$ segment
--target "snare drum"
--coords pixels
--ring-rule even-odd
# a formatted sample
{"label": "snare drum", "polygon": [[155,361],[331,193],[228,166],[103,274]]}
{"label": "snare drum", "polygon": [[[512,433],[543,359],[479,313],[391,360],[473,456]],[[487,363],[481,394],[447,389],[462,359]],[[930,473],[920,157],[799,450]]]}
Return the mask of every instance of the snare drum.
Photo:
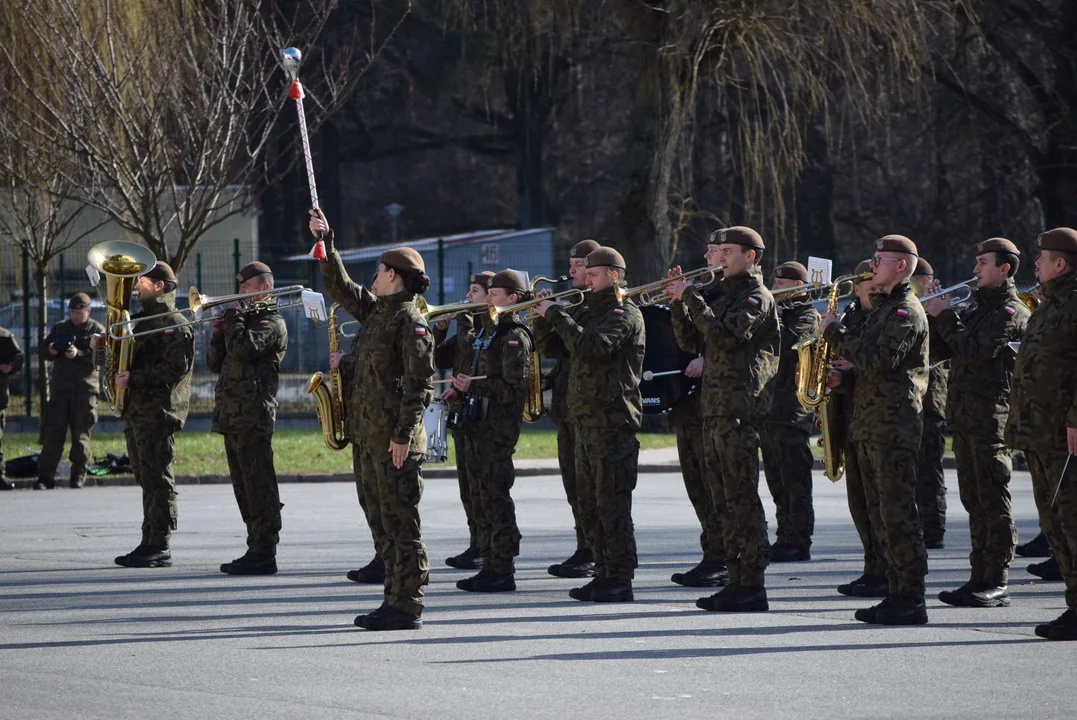
{"label": "snare drum", "polygon": [[425,455],[426,463],[440,463],[446,461],[448,453],[448,437],[447,433],[449,414],[448,402],[439,398],[434,400],[424,411],[423,419],[425,431],[427,435],[427,447]]}

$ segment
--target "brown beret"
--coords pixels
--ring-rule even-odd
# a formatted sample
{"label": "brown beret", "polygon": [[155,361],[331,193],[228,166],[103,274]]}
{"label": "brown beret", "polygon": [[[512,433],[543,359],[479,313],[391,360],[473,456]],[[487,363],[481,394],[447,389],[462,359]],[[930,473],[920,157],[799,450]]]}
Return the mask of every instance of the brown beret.
{"label": "brown beret", "polygon": [[272,271],[269,266],[261,262],[255,261],[244,266],[236,276],[237,281],[244,282],[259,275],[266,274],[272,275]]}
{"label": "brown beret", "polygon": [[425,264],[420,254],[415,250],[409,247],[402,247],[384,252],[380,258],[380,262],[388,267],[396,270],[399,272],[411,272],[418,271],[425,272]]}
{"label": "brown beret", "polygon": [[80,292],[72,296],[69,301],[68,307],[71,309],[83,309],[90,306],[90,297],[85,293]]}
{"label": "brown beret", "polygon": [[595,267],[614,267],[622,270],[626,270],[626,264],[622,255],[613,248],[603,246],[596,249],[587,255],[586,260],[586,267],[590,268]]}
{"label": "brown beret", "polygon": [[527,285],[522,275],[518,272],[510,269],[506,269],[494,274],[489,281],[488,289],[499,288],[512,292],[517,293],[527,292]]}
{"label": "brown beret", "polygon": [[570,258],[580,259],[584,259],[592,252],[602,246],[599,243],[592,239],[586,239],[573,246],[570,252]]}
{"label": "brown beret", "polygon": [[472,274],[469,281],[469,284],[478,285],[485,289],[489,289],[491,280],[494,276],[493,271],[484,271]]}
{"label": "brown beret", "polygon": [[801,263],[794,261],[790,261],[779,265],[775,270],[774,277],[780,279],[798,280],[808,282],[808,276],[807,269]]}
{"label": "brown beret", "polygon": [[1038,239],[1039,248],[1042,250],[1050,250],[1077,253],[1077,231],[1065,227],[1053,229],[1040,235]]}
{"label": "brown beret", "polygon": [[763,240],[759,233],[749,227],[741,226],[732,227],[718,230],[712,233],[708,239],[708,244],[713,244],[717,245],[726,244],[734,244],[759,250],[766,249]]}
{"label": "brown beret", "polygon": [[875,241],[874,247],[876,251],[902,253],[918,255],[917,249],[915,243],[907,237],[899,235],[887,235]]}
{"label": "brown beret", "polygon": [[165,281],[175,283],[176,277],[171,267],[166,263],[161,261],[157,261],[153,268],[148,271],[145,276],[156,281]]}
{"label": "brown beret", "polygon": [[[864,260],[859,263],[856,267],[854,271],[855,275],[861,275],[869,272],[874,273],[874,272],[871,260]],[[863,282],[862,280],[856,282]]]}
{"label": "brown beret", "polygon": [[1007,239],[999,237],[995,237],[979,243],[975,246],[975,251],[977,255],[984,254],[990,252],[1001,252],[1008,253],[1019,256],[1020,252],[1014,243]]}
{"label": "brown beret", "polygon": [[934,276],[935,274],[934,270],[930,263],[925,259],[919,256],[914,271],[913,276]]}

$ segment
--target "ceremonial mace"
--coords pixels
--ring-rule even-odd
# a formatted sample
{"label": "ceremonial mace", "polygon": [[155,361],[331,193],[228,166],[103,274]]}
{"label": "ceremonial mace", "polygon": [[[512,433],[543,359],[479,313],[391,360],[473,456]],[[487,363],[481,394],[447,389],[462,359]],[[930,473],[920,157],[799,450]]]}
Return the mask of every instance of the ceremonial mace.
{"label": "ceremonial mace", "polygon": [[[313,210],[320,210],[309,140],[303,104],[304,92],[298,77],[298,71],[302,58],[301,50],[293,47],[289,47],[282,51],[282,64],[285,72],[291,82],[289,90],[289,97],[295,100],[301,137],[302,147],[307,174],[312,206]],[[323,236],[319,233],[319,238],[311,250],[310,255],[317,260],[325,262],[327,258]]]}

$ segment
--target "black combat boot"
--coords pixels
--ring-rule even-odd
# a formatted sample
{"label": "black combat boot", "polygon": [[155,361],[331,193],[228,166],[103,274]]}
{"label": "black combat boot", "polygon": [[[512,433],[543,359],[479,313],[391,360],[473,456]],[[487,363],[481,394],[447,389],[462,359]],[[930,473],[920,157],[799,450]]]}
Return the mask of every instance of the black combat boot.
{"label": "black combat boot", "polygon": [[491,593],[511,592],[516,590],[516,585],[513,573],[498,573],[490,571],[484,577],[476,578],[471,590],[474,592]]}
{"label": "black combat boot", "polygon": [[381,558],[376,556],[368,564],[357,570],[352,570],[347,572],[346,576],[348,580],[358,583],[367,584],[384,584],[386,574],[384,562]]}
{"label": "black combat boot", "polygon": [[1041,532],[1029,542],[1022,544],[1018,544],[1015,548],[1016,555],[1027,557],[1050,557],[1052,553],[1048,542],[1044,534]]}
{"label": "black combat boot", "polygon": [[481,552],[477,547],[469,546],[465,551],[457,555],[446,558],[445,564],[454,568],[468,570],[477,570],[482,568],[482,563]]}
{"label": "black combat boot", "polygon": [[809,548],[805,547],[786,544],[776,544],[770,548],[769,555],[770,562],[798,562],[809,561],[811,558]]}
{"label": "black combat boot", "polygon": [[863,608],[855,611],[854,618],[858,621],[873,624],[877,622],[877,615],[879,611],[888,607],[894,602],[897,596],[893,595],[887,595],[879,604],[867,608]]}
{"label": "black combat boot", "polygon": [[1035,633],[1037,636],[1052,640],[1061,641],[1073,641],[1077,640],[1077,613],[1073,609],[1069,609],[1058,618],[1050,623],[1036,626]]}
{"label": "black combat boot", "polygon": [[769,611],[769,604],[764,586],[732,586],[732,590],[728,593],[720,593],[714,597],[709,610],[720,612],[764,612]]}
{"label": "black combat boot", "polygon": [[169,548],[164,546],[160,546],[143,543],[130,553],[115,558],[115,563],[123,567],[142,568],[169,567],[173,564]]}
{"label": "black combat boot", "polygon": [[365,617],[360,627],[367,630],[374,631],[414,630],[422,628],[422,621],[420,616],[406,612],[387,605],[384,610],[376,611]]}
{"label": "black combat boot", "polygon": [[865,597],[875,597],[884,598],[888,593],[888,581],[886,577],[865,574],[849,583],[844,584],[837,586],[837,591],[841,594],[848,596]]}
{"label": "black combat boot", "polygon": [[5,490],[14,490],[16,486],[12,483],[3,478],[0,478],[0,491]]}
{"label": "black combat boot", "polygon": [[884,607],[880,606],[875,615],[874,623],[884,625],[920,625],[927,624],[928,618],[924,596],[896,595],[890,604]]}
{"label": "black combat boot", "polygon": [[592,602],[600,603],[623,602],[632,602],[634,599],[631,580],[625,579],[606,579],[601,585],[592,589],[590,598]]}
{"label": "black combat boot", "polygon": [[732,585],[727,585],[720,591],[710,596],[699,598],[696,602],[696,606],[701,609],[709,611],[714,611],[718,603],[723,602],[723,599],[735,595],[738,586]]}
{"label": "black combat boot", "polygon": [[944,549],[945,547],[944,540],[942,536],[936,537],[924,537],[924,545],[926,549]]}
{"label": "black combat boot", "polygon": [[1062,575],[1056,559],[1050,556],[1048,559],[1040,563],[1032,564],[1027,567],[1027,572],[1039,577],[1045,581],[1062,581]]}
{"label": "black combat boot", "polygon": [[551,565],[548,569],[548,573],[556,577],[569,578],[595,577],[595,565],[592,550],[585,548],[578,548],[573,555],[561,563]]}
{"label": "black combat boot", "polygon": [[941,591],[937,598],[942,602],[957,607],[965,607],[969,605],[971,592],[979,586],[979,583],[970,580],[955,590],[949,591]]}
{"label": "black combat boot", "polygon": [[221,565],[219,570],[223,573],[233,575],[268,575],[277,573],[276,557],[271,554],[248,551],[245,555],[230,562]]}
{"label": "black combat boot", "polygon": [[1009,607],[1011,603],[1007,585],[988,582],[981,582],[969,592],[967,606],[976,608]]}
{"label": "black combat boot", "polygon": [[728,582],[728,573],[724,562],[720,561],[703,561],[684,573],[672,573],[671,582],[687,587],[724,587]]}
{"label": "black combat boot", "polygon": [[606,581],[600,578],[595,578],[581,587],[571,589],[568,594],[572,599],[587,602],[592,600],[592,594],[595,589],[601,587]]}
{"label": "black combat boot", "polygon": [[386,611],[389,607],[387,603],[383,602],[378,608],[367,614],[356,616],[353,623],[358,627],[365,627],[364,623],[370,618],[371,618]]}
{"label": "black combat boot", "polygon": [[38,490],[50,490],[55,488],[55,480],[43,478],[39,478],[34,484],[33,489]]}
{"label": "black combat boot", "polygon": [[80,489],[84,487],[85,483],[85,477],[76,476],[69,479],[71,480],[69,485],[71,489]]}

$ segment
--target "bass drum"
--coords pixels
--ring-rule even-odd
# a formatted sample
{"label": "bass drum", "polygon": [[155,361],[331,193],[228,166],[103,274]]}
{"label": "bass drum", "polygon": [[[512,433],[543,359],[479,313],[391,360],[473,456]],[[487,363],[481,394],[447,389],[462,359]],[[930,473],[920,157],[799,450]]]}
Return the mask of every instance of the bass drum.
{"label": "bass drum", "polygon": [[[654,305],[639,307],[644,319],[646,334],[643,370],[658,373],[674,370],[684,370],[697,356],[682,350],[676,343],[671,312],[668,307]],[[698,379],[692,379],[680,373],[658,377],[640,383],[643,414],[658,415],[667,413],[680,401],[698,390]]]}

